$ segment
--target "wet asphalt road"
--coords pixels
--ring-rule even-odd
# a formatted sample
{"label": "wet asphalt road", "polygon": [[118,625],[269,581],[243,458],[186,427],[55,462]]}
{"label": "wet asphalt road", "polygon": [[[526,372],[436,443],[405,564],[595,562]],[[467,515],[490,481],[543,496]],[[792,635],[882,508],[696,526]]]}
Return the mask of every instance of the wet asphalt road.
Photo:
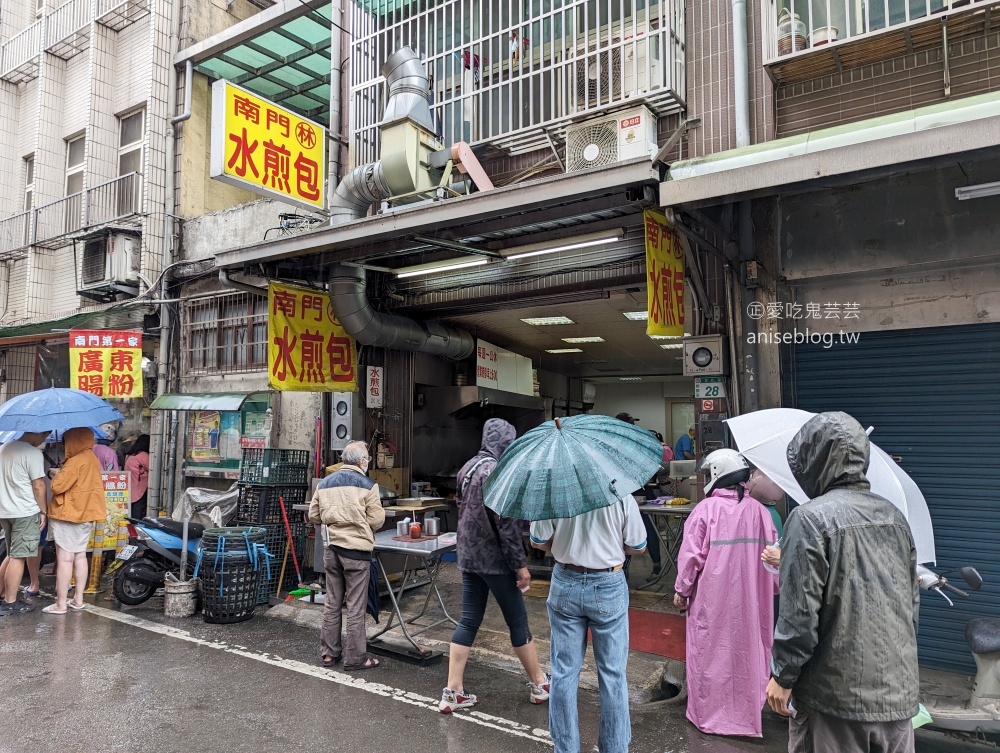
{"label": "wet asphalt road", "polygon": [[[159,611],[162,601],[156,598],[144,607],[123,610],[98,597],[88,612],[51,616],[37,611],[25,616],[0,618],[0,704],[5,718],[0,753],[36,753],[99,750],[169,752],[346,751],[456,753],[529,753],[552,750],[547,738],[547,706],[530,705],[523,677],[470,662],[466,685],[481,697],[475,713],[438,714],[436,705],[446,672],[445,662],[425,669],[388,658],[379,669],[348,674],[316,667],[317,641],[314,631],[259,616],[238,625],[207,625],[199,619],[167,620]],[[684,720],[682,706],[633,711],[633,750],[644,753],[783,751],[787,743],[780,721],[766,713],[764,741],[730,740],[703,736]],[[587,753],[597,738],[597,699],[594,693],[580,691],[583,749]],[[959,750],[934,746],[917,747],[922,751]]]}

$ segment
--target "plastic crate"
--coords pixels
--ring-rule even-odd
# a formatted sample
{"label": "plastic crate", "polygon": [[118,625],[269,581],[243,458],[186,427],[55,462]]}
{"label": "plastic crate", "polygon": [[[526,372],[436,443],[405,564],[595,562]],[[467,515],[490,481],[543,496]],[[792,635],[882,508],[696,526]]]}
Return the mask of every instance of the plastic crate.
{"label": "plastic crate", "polygon": [[311,451],[299,450],[244,448],[242,457],[239,480],[240,484],[267,485],[309,485],[311,476],[310,459]]}
{"label": "plastic crate", "polygon": [[[277,594],[279,590],[286,593],[298,586],[297,578],[290,552],[285,567],[285,577],[279,585],[279,579],[285,554],[287,536],[284,524],[267,524],[259,525],[254,523],[255,528],[264,528],[263,540],[268,550],[273,556],[268,563],[261,563],[258,597],[257,604],[267,604],[270,597]],[[290,524],[295,552],[301,568],[306,544],[307,526],[300,521],[295,521],[290,518]],[[237,521],[233,525],[250,525],[250,523]]]}
{"label": "plastic crate", "polygon": [[309,488],[305,486],[282,486],[240,485],[236,518],[249,524],[283,524],[279,499],[283,498],[287,514],[290,521],[301,519],[301,512],[292,510],[292,505],[305,503]]}

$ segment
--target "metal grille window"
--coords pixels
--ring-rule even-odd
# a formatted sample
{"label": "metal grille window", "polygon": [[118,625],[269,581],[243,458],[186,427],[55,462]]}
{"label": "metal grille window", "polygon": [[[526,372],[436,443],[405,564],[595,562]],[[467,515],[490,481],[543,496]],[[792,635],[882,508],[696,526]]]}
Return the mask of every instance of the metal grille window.
{"label": "metal grille window", "polygon": [[358,164],[377,159],[378,127],[385,95],[380,66],[400,46],[409,45],[423,55],[431,82],[432,108],[439,136],[445,141],[488,142],[517,154],[548,146],[546,132],[561,136],[567,124],[587,114],[642,103],[661,116],[681,109],[684,95],[684,9],[682,0],[429,0],[421,3],[364,1],[353,4],[352,80],[351,85],[355,159]]}
{"label": "metal grille window", "polygon": [[223,294],[211,299],[193,302],[187,306],[186,350],[187,374],[248,372],[265,369],[267,365],[267,298],[246,293]]}

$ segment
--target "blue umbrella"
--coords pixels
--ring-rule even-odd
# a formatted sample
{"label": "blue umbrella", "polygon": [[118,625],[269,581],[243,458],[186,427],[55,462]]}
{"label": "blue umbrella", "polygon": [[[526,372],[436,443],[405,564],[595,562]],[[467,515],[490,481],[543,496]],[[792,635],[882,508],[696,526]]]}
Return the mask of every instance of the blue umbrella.
{"label": "blue umbrella", "polygon": [[50,388],[27,393],[10,399],[0,407],[0,431],[14,431],[40,433],[59,432],[78,427],[94,427],[106,422],[123,420],[123,416],[103,399],[93,394],[74,389],[60,388]]}
{"label": "blue umbrella", "polygon": [[[20,439],[24,432],[22,431],[0,431],[0,444]],[[46,442],[60,442],[63,438],[64,431],[54,431],[46,440]],[[98,439],[108,439],[108,436],[100,427],[94,426],[89,427]]]}
{"label": "blue umbrella", "polygon": [[485,485],[485,505],[502,516],[523,520],[540,520],[572,517],[616,503],[624,496],[638,489],[660,470],[663,447],[651,432],[616,419],[600,415],[579,415],[546,422],[513,442],[503,455]]}

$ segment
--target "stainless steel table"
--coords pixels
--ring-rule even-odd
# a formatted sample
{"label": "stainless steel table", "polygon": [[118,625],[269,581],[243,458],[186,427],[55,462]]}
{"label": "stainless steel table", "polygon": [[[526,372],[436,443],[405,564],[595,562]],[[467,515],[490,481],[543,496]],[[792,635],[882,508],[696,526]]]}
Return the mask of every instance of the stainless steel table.
{"label": "stainless steel table", "polygon": [[[661,558],[665,557],[676,572],[677,557],[682,541],[684,522],[696,506],[696,502],[685,505],[640,505],[639,509],[641,513],[651,516],[653,525],[661,544]],[[672,568],[661,560],[661,570],[659,576],[649,583],[658,583],[667,573]]]}
{"label": "stainless steel table", "polygon": [[[391,604],[391,613],[384,627],[369,637],[370,648],[396,653],[377,639],[392,629],[394,622],[398,622],[398,627],[403,636],[413,648],[409,655],[423,661],[441,656],[441,651],[435,652],[418,644],[414,637],[445,622],[457,625],[457,621],[449,614],[437,585],[437,579],[442,563],[442,554],[456,550],[454,535],[442,535],[448,543],[441,543],[441,536],[429,540],[416,542],[394,541],[395,529],[376,532],[373,556],[386,585]],[[408,582],[418,580],[420,571],[425,572],[428,582],[423,605],[418,613],[407,619],[403,617],[400,607]],[[401,579],[395,593],[389,582],[388,575],[381,557],[387,554],[403,555],[404,559]],[[414,631],[410,626],[427,612],[432,593],[436,598],[443,617]]]}

